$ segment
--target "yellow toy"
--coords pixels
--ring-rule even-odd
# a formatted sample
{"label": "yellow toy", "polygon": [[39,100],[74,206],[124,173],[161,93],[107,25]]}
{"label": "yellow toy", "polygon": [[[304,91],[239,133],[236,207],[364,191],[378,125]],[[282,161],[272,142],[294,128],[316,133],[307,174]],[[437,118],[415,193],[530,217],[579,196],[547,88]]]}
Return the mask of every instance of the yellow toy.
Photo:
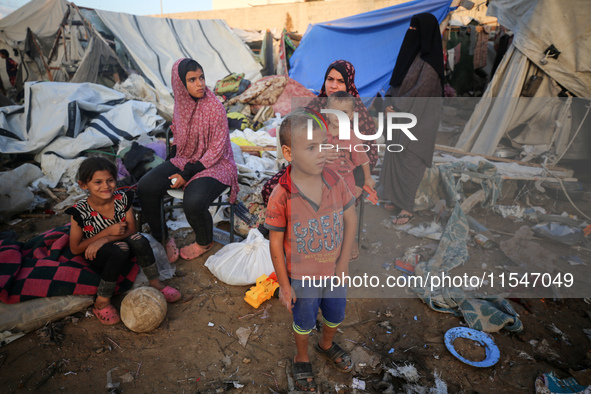
{"label": "yellow toy", "polygon": [[244,299],[246,302],[255,308],[257,308],[265,301],[269,299],[274,296],[278,295],[279,286],[275,272],[268,276],[264,275],[260,276],[256,281],[256,285],[250,288],[246,293]]}

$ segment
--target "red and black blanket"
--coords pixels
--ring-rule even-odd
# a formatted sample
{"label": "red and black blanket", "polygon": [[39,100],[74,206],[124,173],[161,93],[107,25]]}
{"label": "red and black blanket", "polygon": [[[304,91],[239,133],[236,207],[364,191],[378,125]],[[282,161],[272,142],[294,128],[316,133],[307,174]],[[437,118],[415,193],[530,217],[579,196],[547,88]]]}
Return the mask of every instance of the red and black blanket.
{"label": "red and black blanket", "polygon": [[[69,249],[69,236],[70,226],[66,225],[52,229],[24,243],[13,240],[0,240],[0,301],[7,304],[16,303],[36,298],[69,295],[95,295],[100,281],[100,274],[91,269],[83,255],[74,255]],[[130,290],[140,269],[137,263],[130,263],[129,270],[125,276],[120,275],[116,292],[120,293]]]}

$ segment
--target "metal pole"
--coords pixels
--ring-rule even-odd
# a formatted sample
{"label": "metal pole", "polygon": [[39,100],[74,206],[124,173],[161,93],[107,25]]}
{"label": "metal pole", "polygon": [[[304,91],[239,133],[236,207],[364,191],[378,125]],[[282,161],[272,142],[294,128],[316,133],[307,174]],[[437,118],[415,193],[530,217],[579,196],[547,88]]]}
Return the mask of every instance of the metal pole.
{"label": "metal pole", "polygon": [[163,12],[162,0],[160,0],[160,7],[161,11],[160,13],[162,16]]}

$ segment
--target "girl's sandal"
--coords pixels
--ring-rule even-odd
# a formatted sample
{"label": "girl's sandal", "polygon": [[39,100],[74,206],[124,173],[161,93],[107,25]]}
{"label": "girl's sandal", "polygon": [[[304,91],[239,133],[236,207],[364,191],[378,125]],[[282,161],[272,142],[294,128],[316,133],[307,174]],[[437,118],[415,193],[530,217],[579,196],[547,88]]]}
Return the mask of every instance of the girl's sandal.
{"label": "girl's sandal", "polygon": [[160,291],[164,296],[167,302],[169,303],[173,303],[179,300],[182,296],[180,292],[176,289],[170,286],[167,286],[160,290]]}
{"label": "girl's sandal", "polygon": [[[349,354],[337,344],[333,342],[331,347],[326,350],[322,349],[318,343],[315,347],[316,352],[322,357],[329,361],[331,365],[341,372],[346,373],[350,373],[353,369],[353,365],[352,360]],[[335,361],[340,359],[340,361]]]}
{"label": "girl's sandal", "polygon": [[166,250],[167,257],[170,263],[174,263],[178,260],[179,256],[179,250],[176,245],[174,238],[169,238],[165,246]]}
{"label": "girl's sandal", "polygon": [[101,324],[108,325],[115,325],[121,321],[120,317],[113,305],[109,305],[101,309],[93,308],[93,312]]}
{"label": "girl's sandal", "polygon": [[214,243],[212,242],[208,247],[202,247],[195,242],[187,246],[180,249],[180,255],[183,259],[188,260],[192,260],[204,254],[212,248]]}
{"label": "girl's sandal", "polygon": [[302,391],[309,392],[313,392],[317,391],[317,385],[315,381],[311,363],[309,362],[297,362],[293,361],[293,376],[295,385],[297,389]]}

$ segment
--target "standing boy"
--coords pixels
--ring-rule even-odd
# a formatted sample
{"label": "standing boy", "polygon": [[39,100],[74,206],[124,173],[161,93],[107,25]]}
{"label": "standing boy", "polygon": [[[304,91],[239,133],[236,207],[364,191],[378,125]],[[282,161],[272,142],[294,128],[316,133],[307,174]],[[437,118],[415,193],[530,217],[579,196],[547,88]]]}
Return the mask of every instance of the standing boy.
{"label": "standing boy", "polygon": [[[308,340],[310,332],[316,325],[318,309],[322,310],[323,322],[322,336],[315,348],[319,354],[329,360],[340,371],[349,373],[353,366],[349,354],[332,341],[338,326],[345,318],[346,286],[333,286],[332,277],[343,278],[348,275],[349,258],[354,241],[357,218],[354,207],[354,197],[342,178],[332,170],[325,169],[326,151],[320,148],[328,142],[323,118],[309,112],[298,110],[284,119],[280,127],[280,142],[283,155],[291,164],[270,197],[265,225],[270,231],[270,251],[280,287],[280,299],[284,306],[293,313],[293,326],[296,345],[296,355],[294,359],[294,380],[299,390],[313,391],[317,389],[308,354]],[[310,121],[312,132],[307,132]]]}

